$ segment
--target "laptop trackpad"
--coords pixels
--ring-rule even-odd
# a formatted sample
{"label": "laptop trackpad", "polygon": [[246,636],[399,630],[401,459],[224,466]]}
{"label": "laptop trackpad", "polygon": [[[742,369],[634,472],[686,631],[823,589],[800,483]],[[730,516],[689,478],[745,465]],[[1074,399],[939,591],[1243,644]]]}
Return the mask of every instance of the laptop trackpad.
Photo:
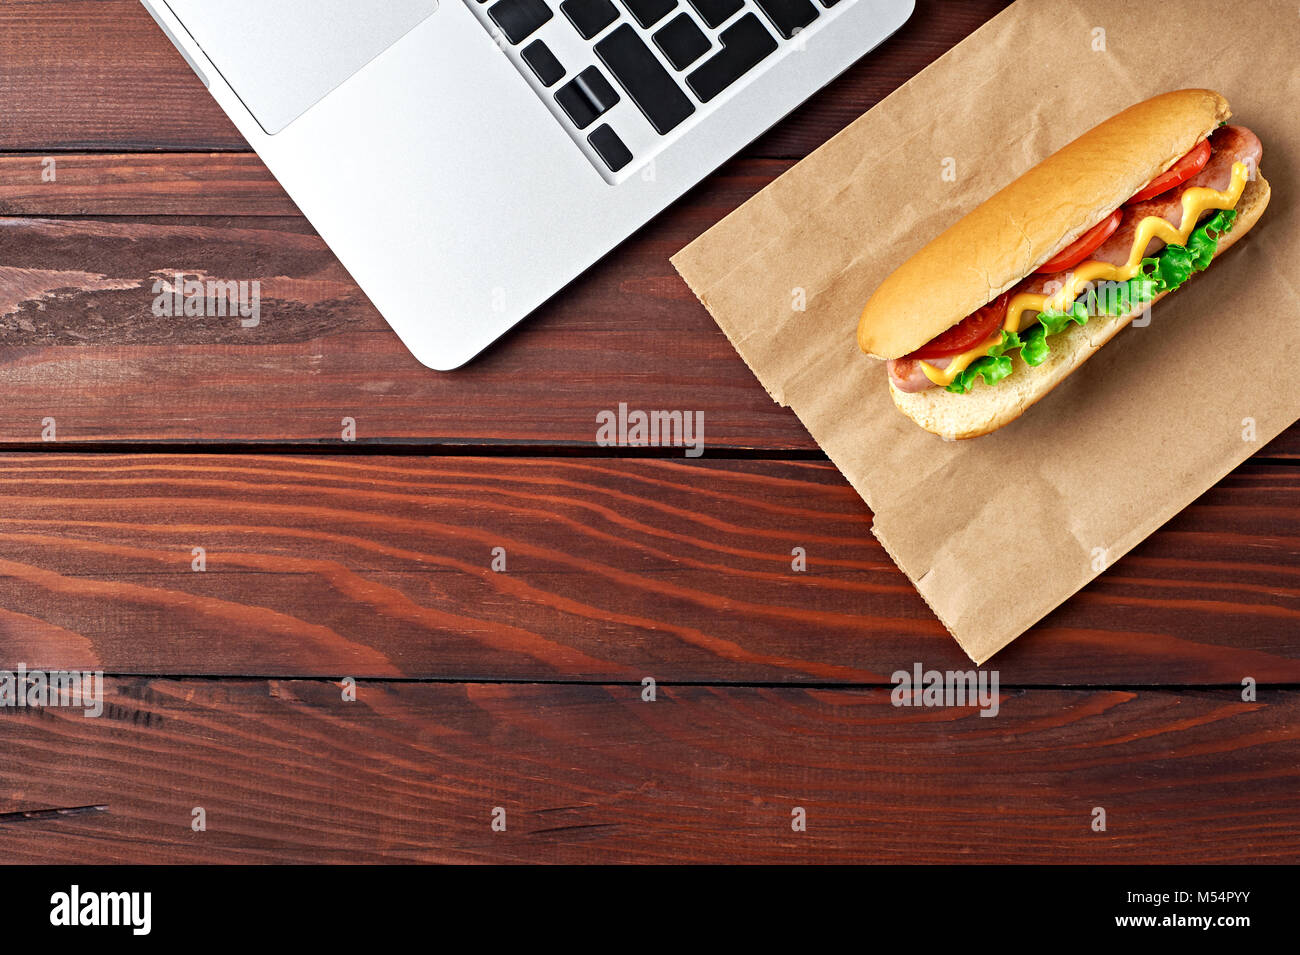
{"label": "laptop trackpad", "polygon": [[434,12],[438,0],[177,0],[164,0],[267,133],[274,136]]}

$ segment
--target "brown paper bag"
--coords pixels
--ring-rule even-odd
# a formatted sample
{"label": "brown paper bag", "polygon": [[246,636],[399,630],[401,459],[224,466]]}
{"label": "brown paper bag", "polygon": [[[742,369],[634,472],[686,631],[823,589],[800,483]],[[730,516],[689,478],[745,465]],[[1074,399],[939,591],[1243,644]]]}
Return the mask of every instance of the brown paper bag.
{"label": "brown paper bag", "polygon": [[[1300,10],[1294,3],[1134,3],[1117,0],[1023,0],[998,16],[672,258],[674,264],[775,400],[790,407],[876,514],[873,531],[971,658],[983,663],[1300,417],[1300,226],[1294,201],[1300,142]],[[1260,168],[1273,187],[1270,206],[1252,233],[1203,273],[1153,308],[1150,326],[1127,329],[1021,419],[991,436],[949,444],[920,429],[893,408],[882,363],[866,358],[855,345],[856,322],[863,303],[889,272],[953,221],[1078,134],[1133,103],[1165,90],[1210,87],[1227,97],[1237,122],[1254,130],[1265,145]]]}

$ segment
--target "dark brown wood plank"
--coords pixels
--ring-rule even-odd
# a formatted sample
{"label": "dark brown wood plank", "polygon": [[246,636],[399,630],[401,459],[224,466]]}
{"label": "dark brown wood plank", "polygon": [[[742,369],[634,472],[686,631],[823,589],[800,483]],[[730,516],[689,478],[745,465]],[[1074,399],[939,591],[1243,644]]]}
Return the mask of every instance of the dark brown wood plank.
{"label": "dark brown wood plank", "polygon": [[[1258,703],[1243,702],[1238,691],[1003,690],[997,717],[982,719],[977,710],[892,707],[887,690],[658,687],[656,702],[642,702],[640,686],[360,684],[355,703],[328,682],[110,679],[101,718],[66,709],[0,711],[9,757],[0,762],[0,812],[98,805],[108,810],[54,818],[0,820],[6,859],[26,863],[339,862],[866,862],[1129,863],[1294,862],[1300,860],[1300,692],[1263,688]],[[807,831],[791,831],[793,807],[806,810]],[[206,832],[191,831],[193,808],[206,810]],[[1092,831],[1093,807],[1106,810],[1106,831]],[[490,829],[494,808],[505,809],[505,832]]]}
{"label": "dark brown wood plank", "polygon": [[3,150],[247,149],[243,139],[141,4],[132,0],[7,0],[0,8],[0,146]]}
{"label": "dark brown wood plank", "polygon": [[[0,444],[26,445],[39,439],[43,419],[53,417],[64,442],[333,442],[345,416],[358,419],[358,442],[593,445],[596,412],[617,407],[703,411],[709,447],[817,451],[815,444],[792,413],[774,404],[667,261],[671,255],[790,166],[783,160],[738,160],[646,228],[481,357],[456,373],[437,374],[416,363],[303,218],[285,215],[293,206],[253,156],[158,156],[61,157],[55,182],[40,182],[40,157],[0,156],[0,206],[22,217],[0,219],[0,385],[6,392],[6,414],[0,417]],[[244,329],[238,318],[159,317],[152,312],[157,281],[176,275],[262,283],[262,322]],[[1270,456],[1300,456],[1300,430],[1291,429],[1264,451]],[[28,215],[92,215],[100,218],[32,218]],[[104,219],[134,208],[139,216]]]}
{"label": "dark brown wood plank", "polygon": [[[246,144],[137,0],[8,0],[0,10],[0,150],[244,149]],[[951,0],[939,3],[923,3],[901,31],[806,104],[790,121],[753,144],[747,155],[801,158],[1006,6],[1006,0]]]}
{"label": "dark brown wood plank", "polygon": [[0,155],[0,215],[9,216],[299,216],[299,210],[255,154],[249,153],[63,153],[46,157],[35,153]]}
{"label": "dark brown wood plank", "polygon": [[[703,229],[700,206],[692,205],[648,228],[468,367],[449,375],[431,372],[413,359],[324,245],[299,218],[121,220],[0,220],[0,385],[7,394],[0,443],[38,440],[42,419],[54,416],[66,441],[336,441],[345,415],[358,420],[358,441],[541,443],[594,446],[597,413],[625,402],[632,408],[703,411],[709,446],[812,450],[815,445],[791,412],[774,404],[673,270],[667,258],[690,239],[683,231]],[[243,329],[238,318],[159,317],[153,313],[156,283],[176,274],[261,283],[261,324]],[[767,179],[744,172],[707,190],[708,197],[731,206]]]}
{"label": "dark brown wood plank", "polygon": [[[574,459],[39,455],[0,456],[0,659],[49,668],[95,668],[123,674],[404,677],[449,679],[635,681],[646,675],[673,681],[879,683],[917,661],[950,669],[970,664],[870,534],[870,512],[830,465],[813,462]],[[1192,685],[1300,681],[1300,468],[1280,465],[1241,468],[994,660],[1005,681],[1026,684]],[[206,571],[192,570],[193,547],[206,550]],[[791,568],[796,546],[807,552],[806,572]],[[493,549],[504,548],[506,572],[492,570]]]}

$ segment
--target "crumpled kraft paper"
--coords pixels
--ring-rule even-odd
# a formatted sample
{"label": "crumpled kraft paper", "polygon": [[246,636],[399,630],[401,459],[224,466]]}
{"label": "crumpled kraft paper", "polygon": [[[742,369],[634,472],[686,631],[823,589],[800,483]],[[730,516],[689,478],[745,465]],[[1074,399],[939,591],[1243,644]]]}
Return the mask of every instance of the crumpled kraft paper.
{"label": "crumpled kraft paper", "polygon": [[[1300,152],[1300,9],[1288,1],[1132,3],[1119,0],[1023,0],[999,15],[672,258],[675,266],[775,400],[789,406],[874,511],[874,533],[971,658],[982,664],[1300,417],[1300,222],[1295,205]],[[1226,95],[1236,122],[1254,129],[1265,145],[1260,168],[1272,187],[1271,204],[1256,229],[1203,273],[1153,308],[1150,326],[1128,328],[1018,421],[990,436],[950,444],[920,429],[892,406],[883,364],[860,354],[854,337],[860,308],[884,276],[944,228],[1051,152],[1130,104],[1165,90],[1210,87]]]}

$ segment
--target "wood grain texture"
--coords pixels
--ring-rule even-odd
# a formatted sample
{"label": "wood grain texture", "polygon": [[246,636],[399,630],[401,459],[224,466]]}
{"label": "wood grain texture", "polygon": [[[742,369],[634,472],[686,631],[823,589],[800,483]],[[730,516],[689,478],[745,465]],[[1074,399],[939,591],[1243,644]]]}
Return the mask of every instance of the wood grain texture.
{"label": "wood grain texture", "polygon": [[[792,413],[774,404],[668,263],[669,256],[705,227],[716,206],[685,206],[649,227],[470,366],[453,374],[432,373],[413,359],[322,243],[299,218],[2,219],[0,223],[0,381],[7,398],[0,443],[37,440],[42,419],[54,416],[67,441],[324,442],[336,440],[345,415],[357,419],[359,442],[557,444],[594,446],[596,413],[625,401],[632,408],[703,411],[709,446],[812,450],[816,447]],[[155,282],[185,276],[261,283],[261,324],[245,329],[237,318],[158,317],[153,312]],[[744,168],[704,193],[730,208],[769,181],[773,170]]]}
{"label": "wood grain texture", "polygon": [[151,17],[136,0],[6,0],[0,7],[0,126],[0,149],[30,151],[70,149],[112,150],[185,149],[198,150],[247,149],[246,143]]}
{"label": "wood grain texture", "polygon": [[0,155],[0,216],[300,216],[300,211],[254,153],[182,153],[64,153],[48,156],[32,153]]}
{"label": "wood grain texture", "polygon": [[[0,812],[104,804],[106,812],[24,820],[0,818],[0,841],[14,862],[844,862],[1294,862],[1300,859],[1300,692],[1264,689],[1256,703],[1242,702],[1238,691],[1004,690],[996,718],[982,718],[975,709],[894,708],[885,689],[659,687],[656,702],[641,702],[641,685],[605,686],[362,683],[354,703],[328,682],[110,679],[101,718],[66,709],[0,711],[9,757],[0,762]],[[192,808],[206,810],[207,832],[191,831]],[[806,810],[807,832],[791,831],[792,808]],[[495,806],[506,810],[506,832],[489,829]],[[1092,810],[1106,810],[1106,832],[1091,831]]]}
{"label": "wood grain texture", "polygon": [[[0,141],[0,151],[181,149],[202,151],[247,149],[245,142],[137,0],[8,0],[0,6]],[[749,156],[802,157],[1005,7],[1008,0],[949,0],[920,3],[912,19],[893,37],[794,113],[796,122],[781,124],[750,147]]]}
{"label": "wood grain texture", "polygon": [[[0,456],[0,659],[47,668],[94,668],[116,673],[540,680],[639,680],[837,683],[880,683],[914,663],[964,669],[970,664],[870,534],[870,513],[831,465],[813,462],[562,459],[40,455]],[[1027,684],[1238,684],[1245,678],[1300,683],[1300,468],[1247,466],[1235,473],[995,659],[1004,680]],[[807,551],[807,572],[792,570],[793,548]],[[192,571],[193,547],[206,550],[206,571]],[[506,572],[492,570],[493,549],[504,548]]]}

